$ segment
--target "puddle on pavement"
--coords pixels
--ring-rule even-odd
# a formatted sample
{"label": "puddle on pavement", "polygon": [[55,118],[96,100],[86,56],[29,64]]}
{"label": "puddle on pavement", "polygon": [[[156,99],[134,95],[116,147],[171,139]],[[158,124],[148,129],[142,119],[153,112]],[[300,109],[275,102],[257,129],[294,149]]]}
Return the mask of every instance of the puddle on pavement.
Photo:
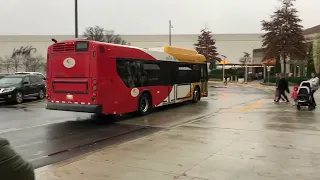
{"label": "puddle on pavement", "polygon": [[14,106],[16,105],[4,105],[3,108],[10,109],[20,110],[27,111],[32,111],[26,107],[28,106],[18,105]]}

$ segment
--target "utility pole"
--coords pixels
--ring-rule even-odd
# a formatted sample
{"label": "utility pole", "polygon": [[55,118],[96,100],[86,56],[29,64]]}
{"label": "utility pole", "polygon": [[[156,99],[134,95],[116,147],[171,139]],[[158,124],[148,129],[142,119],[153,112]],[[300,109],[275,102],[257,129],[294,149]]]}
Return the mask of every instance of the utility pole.
{"label": "utility pole", "polygon": [[78,38],[78,0],[75,0],[75,38]]}
{"label": "utility pole", "polygon": [[169,22],[169,46],[171,46],[171,30],[173,27],[170,19]]}

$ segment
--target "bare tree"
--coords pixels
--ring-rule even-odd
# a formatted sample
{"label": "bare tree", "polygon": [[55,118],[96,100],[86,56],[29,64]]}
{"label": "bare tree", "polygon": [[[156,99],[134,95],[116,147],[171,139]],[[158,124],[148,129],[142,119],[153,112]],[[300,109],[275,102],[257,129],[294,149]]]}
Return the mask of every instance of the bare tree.
{"label": "bare tree", "polygon": [[116,35],[113,30],[106,30],[103,28],[99,26],[96,26],[92,27],[88,27],[85,29],[84,36],[85,37],[89,40],[92,40],[101,42],[105,42],[109,43],[126,45],[127,43],[126,41],[122,39],[120,35]]}
{"label": "bare tree", "polygon": [[0,72],[2,72],[2,70],[4,67],[3,61],[4,61],[2,57],[0,57]]}
{"label": "bare tree", "polygon": [[21,64],[25,71],[28,71],[32,54],[33,53],[37,51],[37,49],[32,47],[33,46],[22,46],[18,49],[14,49],[12,54],[11,57],[13,59],[14,63],[14,67],[15,71],[19,71],[18,70]]}
{"label": "bare tree", "polygon": [[117,35],[113,32],[115,31],[110,30],[106,30],[105,33],[105,42],[110,43],[125,45],[128,43],[119,36],[121,35]]}
{"label": "bare tree", "polygon": [[105,36],[104,38],[105,34],[104,36],[105,29],[99,26],[94,26],[96,27],[88,27],[85,29],[84,36],[85,37],[89,40],[100,41],[100,42],[104,42],[105,38],[104,40]]}
{"label": "bare tree", "polygon": [[13,66],[13,59],[11,57],[7,56],[3,57],[5,58],[1,58],[1,62],[2,68],[6,70],[7,72],[8,73],[9,73]]}
{"label": "bare tree", "polygon": [[29,63],[28,67],[28,71],[35,72],[42,70],[45,64],[45,57],[44,57],[41,55],[36,55],[38,56],[31,57]]}

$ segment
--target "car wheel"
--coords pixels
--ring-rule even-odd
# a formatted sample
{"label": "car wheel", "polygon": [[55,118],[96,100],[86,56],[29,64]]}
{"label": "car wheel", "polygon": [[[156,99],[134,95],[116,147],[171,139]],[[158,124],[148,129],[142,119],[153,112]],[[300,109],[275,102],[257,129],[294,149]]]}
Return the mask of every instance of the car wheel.
{"label": "car wheel", "polygon": [[192,101],[195,103],[199,102],[200,98],[200,89],[201,88],[198,87],[194,88],[193,94],[193,98]]}
{"label": "car wheel", "polygon": [[139,99],[138,107],[138,111],[140,115],[145,115],[149,113],[152,108],[152,104],[151,97],[147,94],[145,93],[141,95]]}
{"label": "car wheel", "polygon": [[19,104],[23,102],[23,94],[19,91],[17,91],[15,95],[15,103]]}
{"label": "car wheel", "polygon": [[40,89],[38,97],[37,97],[39,100],[44,99],[45,95],[44,90],[42,89]]}

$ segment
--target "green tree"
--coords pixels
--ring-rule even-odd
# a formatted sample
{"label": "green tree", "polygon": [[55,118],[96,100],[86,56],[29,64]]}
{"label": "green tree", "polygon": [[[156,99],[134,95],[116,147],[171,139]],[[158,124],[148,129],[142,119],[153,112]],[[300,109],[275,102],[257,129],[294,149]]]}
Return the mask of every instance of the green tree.
{"label": "green tree", "polygon": [[210,67],[209,65],[210,70],[214,69],[216,67],[216,63],[217,61],[219,62],[222,60],[216,56],[218,55],[216,48],[217,49],[215,45],[215,41],[212,36],[212,32],[206,29],[202,29],[201,32],[200,36],[198,36],[198,42],[195,44],[194,44],[196,51],[200,54],[204,55],[209,63],[210,63]]}
{"label": "green tree", "polygon": [[83,35],[85,37],[89,40],[93,40],[95,41],[111,43],[116,44],[127,45],[127,42],[120,37],[120,35],[117,35],[113,32],[115,31],[106,30],[103,28],[99,26],[95,26],[93,27],[87,27]]}
{"label": "green tree", "polygon": [[[299,24],[303,21],[298,17],[298,12],[293,3],[296,0],[281,0],[281,7],[277,10],[273,14],[270,21],[262,21],[262,30],[266,32],[262,37],[262,42],[265,49],[266,58],[276,58],[278,62],[280,58],[283,60],[283,66],[286,67],[287,60],[290,56],[301,57],[301,56],[305,57],[306,51],[307,51],[305,42],[305,38],[303,34],[303,26]],[[286,73],[286,68],[284,68],[283,72]]]}
{"label": "green tree", "polygon": [[316,67],[315,71],[318,73],[320,73],[320,68],[319,70],[320,66],[320,35],[315,38],[313,53],[314,53],[313,56],[315,63],[314,63],[315,65],[315,69]]}
{"label": "green tree", "polygon": [[313,55],[313,43],[309,43],[308,46],[308,51],[307,55],[308,53],[307,60],[307,77],[311,77],[311,73],[315,72],[314,56]]}

